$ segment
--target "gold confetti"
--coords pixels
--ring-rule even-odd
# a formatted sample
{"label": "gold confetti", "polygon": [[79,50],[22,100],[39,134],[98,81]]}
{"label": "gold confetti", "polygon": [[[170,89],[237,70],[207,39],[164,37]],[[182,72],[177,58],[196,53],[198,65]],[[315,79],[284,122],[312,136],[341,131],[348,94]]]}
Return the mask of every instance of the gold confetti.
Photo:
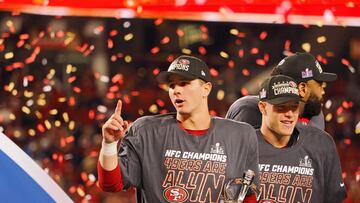
{"label": "gold confetti", "polygon": [[19,130],[15,130],[13,135],[15,136],[13,137],[20,138],[21,136],[21,132]]}
{"label": "gold confetti", "polygon": [[15,114],[11,113],[9,115],[9,119],[14,121],[15,119],[16,121],[16,117]]}
{"label": "gold confetti", "polygon": [[222,89],[218,91],[217,94],[217,99],[221,101],[222,100],[224,99],[225,94],[224,89],[223,91]]}
{"label": "gold confetti", "polygon": [[302,49],[307,52],[309,53],[311,51],[311,47],[310,43],[303,43],[302,45]]}
{"label": "gold confetti", "polygon": [[61,103],[66,102],[66,97],[59,97],[58,99],[58,103],[59,102]]}
{"label": "gold confetti", "polygon": [[64,112],[62,115],[64,120],[66,123],[69,122],[69,116],[67,112]]}
{"label": "gold confetti", "polygon": [[29,128],[28,133],[30,136],[35,136],[36,132],[34,129],[30,129]]}
{"label": "gold confetti", "polygon": [[126,55],[124,58],[124,60],[126,63],[130,63],[132,61],[132,57],[130,55]]}
{"label": "gold confetti", "polygon": [[29,114],[31,113],[29,112],[31,112],[29,108],[25,106],[24,105],[21,109],[24,113]]}
{"label": "gold confetti", "polygon": [[51,128],[51,123],[47,120],[44,121],[44,122],[47,129],[50,130]]}
{"label": "gold confetti", "polygon": [[56,127],[60,127],[61,126],[61,122],[58,120],[57,119],[54,123]]}
{"label": "gold confetti", "polygon": [[323,43],[327,41],[325,40],[327,40],[325,36],[321,36],[317,38],[317,42],[319,43]]}
{"label": "gold confetti", "polygon": [[187,54],[190,55],[191,54],[191,50],[189,49],[184,48],[181,50],[183,54]]}
{"label": "gold confetti", "polygon": [[6,59],[12,59],[14,56],[13,52],[9,52],[5,54],[4,57]]}
{"label": "gold confetti", "polygon": [[229,58],[229,54],[225,53],[227,52],[221,51],[220,54],[221,57],[228,59]]}
{"label": "gold confetti", "polygon": [[128,33],[130,34],[126,34],[124,37],[125,42],[126,41],[131,41],[129,40],[133,39],[134,35],[132,33]]}
{"label": "gold confetti", "polygon": [[239,33],[240,32],[236,29],[230,29],[230,34],[237,36]]}
{"label": "gold confetti", "polygon": [[75,122],[74,121],[70,121],[68,127],[71,131],[72,130],[75,128]]}
{"label": "gold confetti", "polygon": [[44,99],[38,99],[37,102],[38,105],[41,106],[45,106],[46,104],[46,100]]}
{"label": "gold confetti", "polygon": [[333,117],[331,113],[328,113],[325,118],[325,119],[327,122],[331,121]]}
{"label": "gold confetti", "polygon": [[158,112],[158,108],[157,105],[153,104],[149,107],[149,112],[154,113],[154,114]]}
{"label": "gold confetti", "polygon": [[11,92],[15,86],[15,83],[14,82],[10,82],[8,86],[8,91]]}
{"label": "gold confetti", "polygon": [[11,92],[13,96],[15,96],[19,93],[18,92],[15,88],[14,90],[11,91],[13,92]]}
{"label": "gold confetti", "polygon": [[35,94],[31,91],[25,90],[24,92],[24,96],[28,98],[30,98]]}
{"label": "gold confetti", "polygon": [[42,115],[41,112],[40,112],[36,110],[35,113],[35,114],[38,119],[42,119]]}

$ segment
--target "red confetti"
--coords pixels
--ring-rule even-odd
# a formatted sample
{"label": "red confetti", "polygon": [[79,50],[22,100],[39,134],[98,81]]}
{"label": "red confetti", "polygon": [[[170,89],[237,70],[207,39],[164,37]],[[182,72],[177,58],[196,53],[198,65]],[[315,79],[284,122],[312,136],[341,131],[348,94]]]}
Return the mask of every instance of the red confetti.
{"label": "red confetti", "polygon": [[18,49],[19,48],[22,47],[25,43],[25,41],[23,40],[19,40],[16,45]]}
{"label": "red confetti", "polygon": [[111,30],[109,34],[112,38],[113,37],[117,35],[118,33],[118,31],[114,29],[115,30]]}
{"label": "red confetti", "polygon": [[70,76],[72,77],[68,78],[68,83],[72,83],[73,82],[77,79],[76,76]]}
{"label": "red confetti", "polygon": [[159,74],[160,73],[160,69],[159,68],[155,68],[152,72],[153,72],[153,76],[154,74],[155,76]]}
{"label": "red confetti", "polygon": [[185,34],[183,30],[179,29],[178,28],[176,32],[179,37],[183,37]]}
{"label": "red confetti", "polygon": [[235,66],[235,62],[233,60],[229,60],[228,63],[228,67],[230,68],[234,68]]}
{"label": "red confetti", "polygon": [[39,132],[40,131],[42,133],[46,132],[45,131],[45,127],[41,124],[37,124],[37,128]]}
{"label": "red confetti", "polygon": [[241,87],[241,94],[244,96],[248,95],[248,90],[247,89],[243,87],[242,89]]}
{"label": "red confetti", "polygon": [[157,99],[156,102],[158,106],[163,107],[165,106],[165,102],[160,99]]}
{"label": "red confetti", "polygon": [[250,75],[250,71],[246,68],[242,69],[242,74],[245,76],[249,76]]}
{"label": "red confetti", "polygon": [[351,139],[347,138],[345,140],[344,138],[344,143],[348,145],[352,144],[351,143]]}
{"label": "red confetti", "polygon": [[130,104],[131,102],[130,97],[128,95],[124,95],[123,101],[127,104]]}
{"label": "red confetti", "polygon": [[70,106],[74,106],[76,102],[75,103],[75,98],[72,96],[71,96],[68,101],[68,105]]}
{"label": "red confetti", "polygon": [[200,29],[202,32],[207,33],[208,31],[207,27],[204,25],[202,25],[201,24]]}
{"label": "red confetti", "polygon": [[174,57],[171,53],[169,56],[168,54],[167,60],[168,62],[172,62],[174,59]]}
{"label": "red confetti", "polygon": [[344,107],[339,107],[336,111],[336,113],[338,116],[342,114],[344,109],[342,108]]}
{"label": "red confetti", "polygon": [[107,45],[109,49],[113,48],[113,43],[112,39],[108,39],[107,42],[108,45]]}
{"label": "red confetti", "polygon": [[88,115],[89,119],[92,120],[95,118],[95,114],[94,110],[89,110]]}
{"label": "red confetti", "polygon": [[56,33],[56,37],[61,38],[63,38],[65,35],[65,33],[61,30]]}
{"label": "red confetti", "polygon": [[218,75],[218,71],[216,69],[212,68],[210,68],[210,75],[214,77],[217,77]]}
{"label": "red confetti", "polygon": [[209,113],[211,116],[216,116],[217,114],[215,110],[210,110]]}
{"label": "red confetti", "polygon": [[244,57],[244,50],[242,49],[241,48],[238,52],[239,57],[242,58]]}
{"label": "red confetti", "polygon": [[113,82],[111,83],[117,83],[122,84],[123,82],[123,75],[121,74],[116,74],[116,75],[112,77],[111,81]]}
{"label": "red confetti", "polygon": [[119,91],[119,86],[118,85],[114,85],[110,87],[109,90],[111,92],[115,92]]}
{"label": "red confetti", "polygon": [[112,55],[111,57],[111,61],[114,62],[117,60],[117,56],[116,55]]}
{"label": "red confetti", "polygon": [[166,44],[170,42],[170,38],[166,36],[166,37],[163,38],[160,43],[162,44]]}
{"label": "red confetti", "polygon": [[151,53],[154,54],[158,53],[160,50],[160,48],[158,47],[154,47],[151,49]]}
{"label": "red confetti", "polygon": [[207,52],[205,47],[203,46],[199,46],[198,48],[198,52],[202,55],[206,55]]}
{"label": "red confetti", "polygon": [[236,35],[241,38],[245,38],[246,37],[246,33],[242,32],[240,32]]}
{"label": "red confetti", "polygon": [[74,92],[79,93],[81,92],[81,88],[75,86],[75,87],[72,88]]}
{"label": "red confetti", "polygon": [[86,182],[88,180],[88,176],[87,176],[86,172],[81,172],[81,177],[84,182]]}
{"label": "red confetti", "polygon": [[261,66],[264,66],[266,64],[265,60],[261,59],[257,59],[256,61],[256,65],[257,64]]}
{"label": "red confetti", "polygon": [[261,32],[260,36],[259,36],[261,40],[264,40],[267,36],[267,32],[263,31],[264,32]]}
{"label": "red confetti", "polygon": [[266,54],[265,52],[264,57],[265,62],[268,62],[270,57],[269,58],[269,54],[267,52]]}
{"label": "red confetti", "polygon": [[251,54],[258,54],[259,52],[258,48],[252,48],[250,51]]}
{"label": "red confetti", "polygon": [[157,27],[158,26],[163,23],[163,19],[161,18],[159,18],[155,20],[154,23]]}
{"label": "red confetti", "polygon": [[75,139],[73,135],[72,135],[70,136],[69,136],[65,138],[66,142],[67,143],[71,143],[75,141]]}
{"label": "red confetti", "polygon": [[344,59],[341,59],[341,63],[347,66],[350,66],[350,62],[346,59],[342,58]]}

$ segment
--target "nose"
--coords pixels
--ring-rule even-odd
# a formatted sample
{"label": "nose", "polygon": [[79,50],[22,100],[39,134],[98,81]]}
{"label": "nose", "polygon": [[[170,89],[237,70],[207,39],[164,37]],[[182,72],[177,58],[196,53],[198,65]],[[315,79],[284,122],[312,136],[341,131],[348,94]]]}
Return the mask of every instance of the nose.
{"label": "nose", "polygon": [[288,117],[292,117],[294,115],[294,111],[293,110],[289,108],[285,113],[285,116]]}

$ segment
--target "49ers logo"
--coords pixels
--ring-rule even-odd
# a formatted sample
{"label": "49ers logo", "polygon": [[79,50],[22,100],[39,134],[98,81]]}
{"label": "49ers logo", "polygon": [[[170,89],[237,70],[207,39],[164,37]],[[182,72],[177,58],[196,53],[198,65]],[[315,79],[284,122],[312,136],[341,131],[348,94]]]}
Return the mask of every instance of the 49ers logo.
{"label": "49ers logo", "polygon": [[188,191],[181,187],[169,187],[165,189],[163,194],[165,199],[169,202],[180,203],[186,201],[188,197]]}

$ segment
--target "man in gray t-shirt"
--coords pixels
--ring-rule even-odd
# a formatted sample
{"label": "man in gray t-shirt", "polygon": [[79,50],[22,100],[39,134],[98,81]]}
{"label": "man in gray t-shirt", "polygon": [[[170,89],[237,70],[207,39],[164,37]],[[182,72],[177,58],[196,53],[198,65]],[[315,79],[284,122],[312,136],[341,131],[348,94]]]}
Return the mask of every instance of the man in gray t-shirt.
{"label": "man in gray t-shirt", "polygon": [[[323,114],[321,110],[321,103],[325,92],[324,88],[327,82],[336,80],[337,75],[333,73],[324,72],[320,64],[311,54],[305,53],[295,53],[295,54],[284,58],[272,71],[271,75],[280,75],[278,74],[286,75],[295,79],[299,87],[299,91],[302,101],[300,104],[300,117],[299,121],[304,124],[308,124],[316,127],[322,130],[325,128],[325,123]],[[261,126],[261,115],[257,107],[259,99],[257,96],[245,96],[235,101],[230,107],[226,115],[227,118],[249,123],[256,129]]]}
{"label": "man in gray t-shirt", "polygon": [[[189,56],[180,56],[172,62],[168,70],[158,76],[159,82],[168,84],[169,90],[169,96],[176,109],[176,113],[152,116],[145,116],[136,120],[129,128],[121,116],[122,102],[118,102],[115,112],[103,126],[103,142],[99,157],[98,171],[99,177],[99,186],[106,191],[116,192],[127,189],[131,186],[136,187],[140,198],[139,202],[155,203],[164,202],[219,202],[224,184],[229,180],[243,176],[244,172],[249,169],[255,172],[254,182],[258,187],[258,145],[255,130],[248,124],[211,116],[208,107],[208,99],[212,86],[209,69],[205,63],[197,58]],[[250,192],[244,202],[256,202],[256,196]],[[119,153],[116,145],[120,140]]]}
{"label": "man in gray t-shirt", "polygon": [[299,104],[300,98],[298,89],[296,83],[292,78],[282,75],[277,75],[266,80],[262,85],[259,94],[260,99],[258,106],[262,115],[262,122],[261,127],[257,131],[259,147],[259,162],[261,193],[263,201],[272,202],[277,202],[296,203],[300,202],[313,203],[339,203],[346,198],[346,191],[342,177],[342,173],[340,163],[335,144],[331,136],[325,132],[312,126],[306,126],[297,122],[299,114]]}

